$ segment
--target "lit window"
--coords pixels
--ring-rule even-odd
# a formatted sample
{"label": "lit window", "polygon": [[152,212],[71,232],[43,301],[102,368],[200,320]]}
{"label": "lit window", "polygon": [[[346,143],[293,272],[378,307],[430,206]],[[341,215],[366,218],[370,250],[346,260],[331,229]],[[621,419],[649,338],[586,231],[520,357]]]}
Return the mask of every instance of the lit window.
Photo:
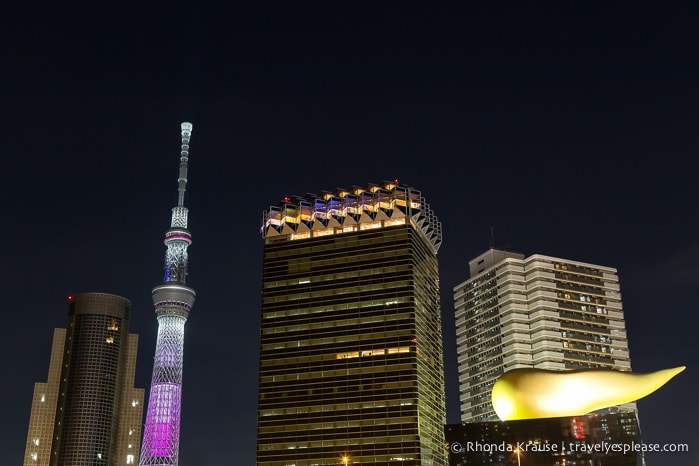
{"label": "lit window", "polygon": [[126,464],[134,464],[135,457],[132,454],[128,454],[130,455],[127,455]]}
{"label": "lit window", "polygon": [[135,407],[139,405],[137,404],[139,404],[137,400],[133,400],[132,403],[132,407]]}
{"label": "lit window", "polygon": [[33,440],[33,444],[37,446],[40,444],[40,439],[38,438],[34,438]]}
{"label": "lit window", "polygon": [[46,396],[47,395],[43,394],[42,393],[40,401],[43,403],[44,401],[45,403],[46,397]]}
{"label": "lit window", "polygon": [[31,454],[31,458],[33,461],[37,461],[38,459],[38,453],[34,452]]}
{"label": "lit window", "polygon": [[111,344],[115,343],[114,342],[114,338],[110,336],[111,337],[106,337],[106,343]]}

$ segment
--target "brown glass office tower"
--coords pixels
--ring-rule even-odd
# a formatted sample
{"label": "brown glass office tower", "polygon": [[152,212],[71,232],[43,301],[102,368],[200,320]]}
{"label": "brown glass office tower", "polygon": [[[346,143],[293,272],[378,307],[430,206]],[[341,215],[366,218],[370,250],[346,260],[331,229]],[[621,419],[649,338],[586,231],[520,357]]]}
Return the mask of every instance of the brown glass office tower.
{"label": "brown glass office tower", "polygon": [[264,213],[261,231],[264,241],[257,459],[257,466],[365,465],[442,466],[447,464],[444,436],[445,412],[439,284],[437,254],[441,241],[441,225],[418,191],[393,181],[374,185],[287,198]]}
{"label": "brown glass office tower", "polygon": [[138,335],[127,333],[131,304],[128,299],[107,293],[83,293],[69,298],[69,315],[66,329],[55,329],[47,382],[35,384],[23,466],[114,466],[135,464],[138,458],[142,420],[144,389],[134,388]]}

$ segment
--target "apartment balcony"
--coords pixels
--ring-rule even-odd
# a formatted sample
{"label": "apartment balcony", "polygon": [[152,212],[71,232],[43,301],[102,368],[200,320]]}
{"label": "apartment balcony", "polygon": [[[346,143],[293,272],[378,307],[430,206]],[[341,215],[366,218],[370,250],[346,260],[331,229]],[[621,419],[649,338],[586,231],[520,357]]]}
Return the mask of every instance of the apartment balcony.
{"label": "apartment balcony", "polygon": [[627,360],[630,356],[630,354],[628,350],[618,350],[613,348],[612,354],[616,360],[618,358]]}
{"label": "apartment balcony", "polygon": [[531,352],[531,345],[527,343],[513,342],[503,343],[502,350],[502,354],[506,356],[513,353],[526,352]]}
{"label": "apartment balcony", "polygon": [[522,302],[514,302],[510,301],[506,303],[499,302],[499,311],[500,315],[505,315],[514,313],[518,313],[523,314],[527,312],[527,306]]}
{"label": "apartment balcony", "polygon": [[533,354],[532,359],[535,364],[539,364],[545,361],[549,361],[558,362],[562,361],[564,356],[562,351],[554,351],[548,350],[550,351],[543,351]]}
{"label": "apartment balcony", "polygon": [[526,289],[524,285],[520,283],[507,283],[507,284],[499,286],[498,293],[500,296],[512,293],[516,293],[521,295],[526,293]]}
{"label": "apartment balcony", "polygon": [[521,265],[515,265],[511,263],[505,262],[505,264],[496,270],[496,276],[499,277],[504,274],[512,274],[524,276],[524,267]]}
{"label": "apartment balcony", "polygon": [[527,283],[532,283],[530,282],[541,280],[549,282],[553,281],[555,278],[554,272],[550,272],[545,269],[538,268],[534,270],[528,270],[526,275]]}
{"label": "apartment balcony", "polygon": [[534,368],[548,370],[555,370],[560,371],[567,370],[564,362],[558,361],[545,361],[534,365]]}
{"label": "apartment balcony", "polygon": [[625,323],[622,319],[618,321],[614,320],[609,322],[608,325],[610,329],[619,330],[624,330],[625,332]]}
{"label": "apartment balcony", "polygon": [[604,282],[605,288],[613,290],[618,291],[620,290],[620,286],[618,281],[618,277],[616,275],[604,273],[602,277],[602,279]]}
{"label": "apartment balcony", "polygon": [[[523,335],[519,338],[529,338],[530,329],[528,325],[523,323],[518,323],[514,322],[507,325],[504,325],[501,329],[501,333],[503,336],[508,335],[514,333],[520,333]],[[509,338],[513,338],[511,335]]]}
{"label": "apartment balcony", "polygon": [[501,313],[500,322],[501,325],[506,325],[510,323],[521,322],[528,322],[529,318],[527,313],[520,309],[513,309],[511,312]]}
{"label": "apartment balcony", "polygon": [[[461,388],[464,389],[470,387],[470,386],[471,385],[466,382],[469,381],[474,377],[467,372],[464,372],[459,375],[458,380]],[[461,369],[461,366],[459,366],[459,369]]]}
{"label": "apartment balcony", "polygon": [[561,341],[550,340],[546,341],[540,341],[531,345],[532,351],[535,353],[550,351],[557,352],[563,350],[563,344]]}
{"label": "apartment balcony", "polygon": [[514,354],[503,358],[503,365],[508,368],[508,370],[519,367],[531,367],[533,361],[530,354]]}
{"label": "apartment balcony", "polygon": [[532,344],[533,345],[541,343],[542,341],[549,342],[553,341],[560,342],[561,338],[562,338],[561,331],[545,329],[530,333],[530,336]]}
{"label": "apartment balcony", "polygon": [[[532,309],[529,315],[529,320],[533,321],[548,318],[546,319],[557,320],[560,318],[560,312],[553,310],[549,307],[547,308],[545,307],[537,310]],[[555,302],[554,305],[555,308]]]}
{"label": "apartment balcony", "polygon": [[528,295],[530,303],[530,308],[535,307],[541,307],[542,305],[552,307],[557,307],[557,296],[556,292],[549,289],[544,289],[541,288],[537,289],[530,289]]}

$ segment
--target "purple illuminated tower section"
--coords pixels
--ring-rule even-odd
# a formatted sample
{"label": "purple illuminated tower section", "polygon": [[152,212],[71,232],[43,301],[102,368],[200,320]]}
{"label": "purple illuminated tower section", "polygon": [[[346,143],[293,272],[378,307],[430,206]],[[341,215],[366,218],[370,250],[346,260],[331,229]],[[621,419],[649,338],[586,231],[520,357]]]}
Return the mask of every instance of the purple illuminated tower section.
{"label": "purple illuminated tower section", "polygon": [[190,139],[193,125],[184,121],[181,125],[182,142],[178,186],[178,205],[173,208],[171,226],[165,234],[166,255],[164,281],[153,289],[152,296],[158,323],[158,331],[152,380],[139,465],[178,465],[182,379],[184,327],[190,311],[195,301],[195,291],[184,284],[187,274],[187,249],[191,242],[191,236],[187,228],[188,209],[184,207]]}

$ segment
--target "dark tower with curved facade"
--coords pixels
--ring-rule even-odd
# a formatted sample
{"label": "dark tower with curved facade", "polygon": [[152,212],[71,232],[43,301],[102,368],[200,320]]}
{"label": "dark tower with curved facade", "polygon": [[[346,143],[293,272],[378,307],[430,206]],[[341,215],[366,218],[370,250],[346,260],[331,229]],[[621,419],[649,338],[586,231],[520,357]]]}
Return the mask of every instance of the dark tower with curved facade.
{"label": "dark tower with curved facade", "polygon": [[133,388],[138,337],[127,333],[131,303],[127,298],[105,293],[83,293],[70,298],[67,328],[55,330],[47,383],[37,383],[35,387],[24,461],[25,466],[71,465],[110,466],[135,464],[139,452],[144,390]]}

